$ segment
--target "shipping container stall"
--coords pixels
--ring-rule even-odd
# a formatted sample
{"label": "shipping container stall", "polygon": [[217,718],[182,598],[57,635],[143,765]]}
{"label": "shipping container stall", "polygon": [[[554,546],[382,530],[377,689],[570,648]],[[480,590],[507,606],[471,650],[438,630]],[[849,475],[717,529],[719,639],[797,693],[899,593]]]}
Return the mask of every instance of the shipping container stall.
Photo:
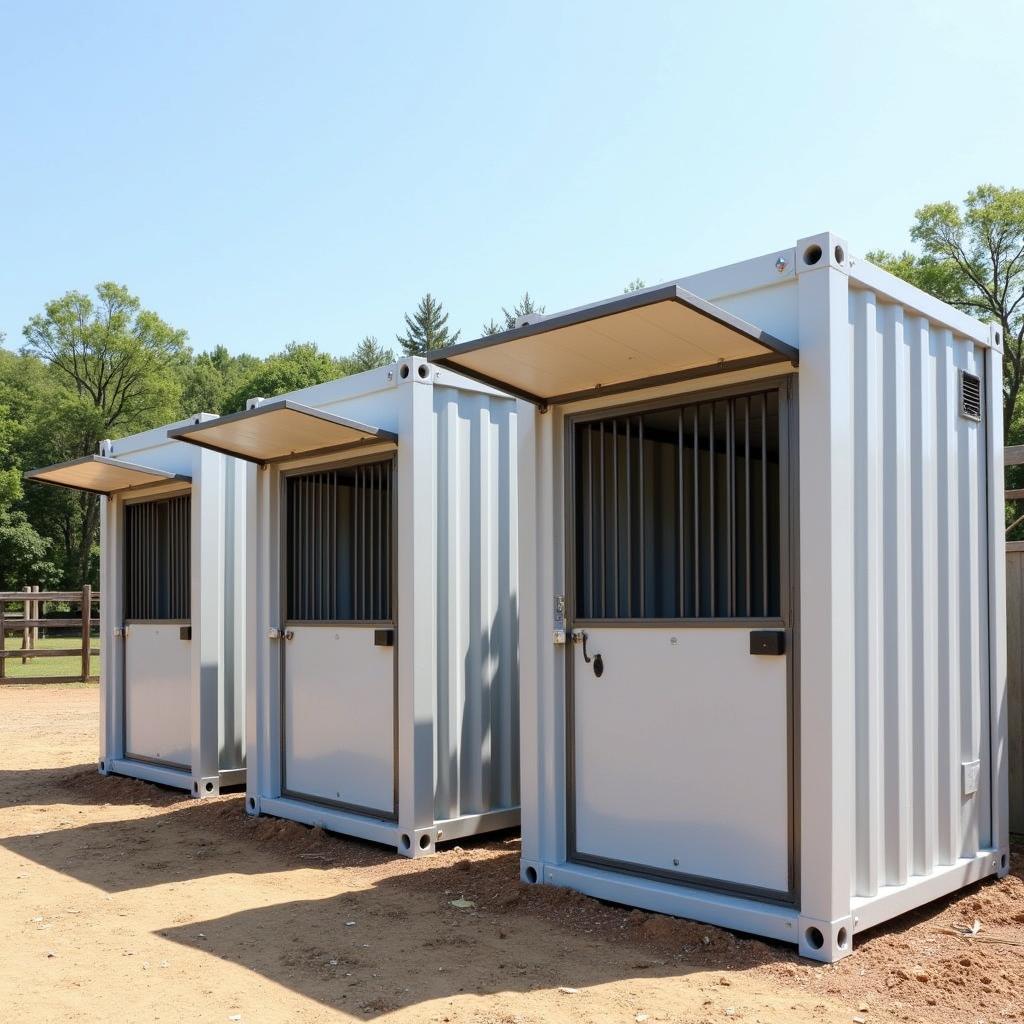
{"label": "shipping container stall", "polygon": [[124,775],[185,789],[197,796],[215,796],[223,786],[243,784],[245,778],[244,707],[244,468],[232,459],[169,439],[168,429],[213,421],[217,417],[202,413],[185,421],[101,444],[100,454],[29,472],[28,479],[100,495],[101,677],[100,773]]}
{"label": "shipping container stall", "polygon": [[830,962],[851,952],[855,933],[1008,866],[1000,338],[992,329],[849,254],[845,241],[826,233],[761,257],[561,314],[529,317],[511,331],[431,354],[434,363],[519,395],[523,825],[522,878],[792,942],[807,956]]}
{"label": "shipping container stall", "polygon": [[516,509],[516,401],[486,386],[411,357],[395,364],[269,400],[253,399],[245,412],[172,432],[177,438],[249,461],[249,637],[254,653],[249,665],[247,808],[251,814],[268,814],[391,845],[410,857],[432,852],[436,842],[519,824]]}

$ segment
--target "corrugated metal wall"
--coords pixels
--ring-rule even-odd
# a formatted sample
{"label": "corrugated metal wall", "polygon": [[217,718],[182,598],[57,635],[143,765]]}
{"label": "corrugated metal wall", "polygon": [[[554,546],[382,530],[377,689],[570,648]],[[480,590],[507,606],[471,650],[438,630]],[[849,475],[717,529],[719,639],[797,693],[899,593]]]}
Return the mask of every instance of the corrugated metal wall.
{"label": "corrugated metal wall", "polygon": [[517,524],[516,406],[513,400],[436,386],[433,393],[437,427],[437,555],[438,687],[435,741],[436,765],[436,813],[438,820],[514,806],[519,804]]}
{"label": "corrugated metal wall", "polygon": [[[854,623],[856,791],[853,896],[873,896],[883,886],[901,884],[988,846],[991,831],[988,670],[988,603],[985,427],[960,415],[960,369],[984,377],[983,353],[968,341],[868,292],[851,288],[849,318],[855,365],[853,386],[855,535],[851,539],[857,568]],[[979,790],[973,797],[962,797],[962,762],[981,760]]]}

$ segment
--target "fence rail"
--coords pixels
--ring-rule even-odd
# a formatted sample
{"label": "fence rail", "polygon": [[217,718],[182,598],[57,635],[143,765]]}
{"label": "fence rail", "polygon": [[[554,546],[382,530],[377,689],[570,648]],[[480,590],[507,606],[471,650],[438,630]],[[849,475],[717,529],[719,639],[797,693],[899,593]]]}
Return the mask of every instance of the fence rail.
{"label": "fence rail", "polygon": [[[93,605],[101,596],[86,584],[80,591],[40,591],[39,587],[27,587],[20,591],[0,591],[0,684],[13,683],[48,683],[97,681],[99,676],[91,673],[91,658],[99,654],[99,649],[92,646],[91,631],[93,623],[99,620],[93,616]],[[11,659],[20,658],[23,665],[31,658],[76,657],[80,658],[78,674],[59,676],[9,676],[7,666]],[[64,648],[37,648],[40,629],[59,629],[78,628],[80,639],[74,645]],[[80,605],[79,617],[44,618],[42,613],[44,604],[56,602]],[[6,650],[6,636],[21,633],[21,649]],[[8,605],[22,604],[21,615],[12,614],[8,611]]]}

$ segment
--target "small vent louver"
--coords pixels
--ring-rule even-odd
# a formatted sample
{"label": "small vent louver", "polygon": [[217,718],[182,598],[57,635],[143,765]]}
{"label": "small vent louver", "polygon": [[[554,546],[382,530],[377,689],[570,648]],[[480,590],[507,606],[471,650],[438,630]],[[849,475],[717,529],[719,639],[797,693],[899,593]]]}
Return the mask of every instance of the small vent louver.
{"label": "small vent louver", "polygon": [[981,377],[961,370],[960,377],[960,412],[963,417],[980,422],[982,409],[981,390]]}

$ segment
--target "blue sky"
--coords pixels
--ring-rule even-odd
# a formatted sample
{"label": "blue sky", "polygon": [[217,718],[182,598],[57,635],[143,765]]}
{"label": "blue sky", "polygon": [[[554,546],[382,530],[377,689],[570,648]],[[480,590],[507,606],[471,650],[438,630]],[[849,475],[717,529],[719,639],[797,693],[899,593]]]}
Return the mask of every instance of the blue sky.
{"label": "blue sky", "polygon": [[1015,0],[701,3],[97,3],[6,3],[0,11],[0,329],[16,347],[25,321],[49,299],[109,278],[124,283],[170,323],[188,330],[193,348],[268,353],[297,338],[344,354],[367,332],[388,343],[424,291],[440,296],[466,339],[479,335],[480,324],[529,289],[550,311],[617,293],[637,275],[648,284],[756,255],[826,228],[847,236],[853,252],[904,245],[914,209],[928,200],[957,199],[982,180],[1024,187],[1024,80],[1014,45],[1024,32],[1024,5]]}

